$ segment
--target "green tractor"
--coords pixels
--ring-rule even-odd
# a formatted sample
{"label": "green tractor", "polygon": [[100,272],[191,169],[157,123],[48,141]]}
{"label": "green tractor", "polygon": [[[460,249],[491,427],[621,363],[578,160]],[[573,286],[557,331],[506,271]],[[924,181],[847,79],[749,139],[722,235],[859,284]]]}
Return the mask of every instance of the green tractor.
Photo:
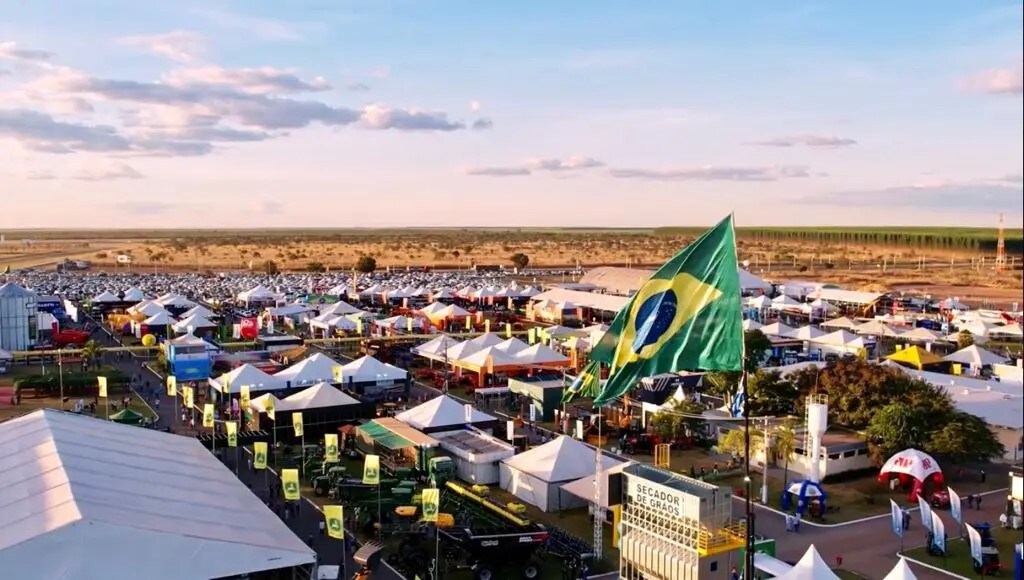
{"label": "green tractor", "polygon": [[321,473],[311,478],[311,485],[316,496],[324,496],[341,481],[345,478],[346,472],[346,467],[337,465],[330,467],[326,467],[333,464],[323,464],[326,469],[326,474],[321,469]]}
{"label": "green tractor", "polygon": [[457,479],[457,471],[455,462],[449,457],[443,456],[429,458],[428,465],[428,474],[429,480],[433,482],[436,487],[443,487],[447,481]]}

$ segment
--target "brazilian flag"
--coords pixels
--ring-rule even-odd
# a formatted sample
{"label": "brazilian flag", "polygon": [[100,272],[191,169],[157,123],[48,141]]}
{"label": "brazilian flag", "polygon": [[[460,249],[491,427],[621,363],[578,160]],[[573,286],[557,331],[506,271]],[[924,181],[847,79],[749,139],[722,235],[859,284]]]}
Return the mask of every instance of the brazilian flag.
{"label": "brazilian flag", "polygon": [[595,398],[599,395],[601,388],[601,378],[600,380],[601,369],[600,362],[592,359],[567,388],[563,391],[562,404],[567,403],[579,397],[586,398]]}
{"label": "brazilian flag", "polygon": [[741,371],[743,367],[743,338],[740,289],[733,220],[731,215],[702,235],[654,273],[616,316],[608,331],[594,348],[590,358],[611,366],[611,373],[605,386],[594,402],[595,406],[601,406],[623,395],[643,377],[683,370]]}

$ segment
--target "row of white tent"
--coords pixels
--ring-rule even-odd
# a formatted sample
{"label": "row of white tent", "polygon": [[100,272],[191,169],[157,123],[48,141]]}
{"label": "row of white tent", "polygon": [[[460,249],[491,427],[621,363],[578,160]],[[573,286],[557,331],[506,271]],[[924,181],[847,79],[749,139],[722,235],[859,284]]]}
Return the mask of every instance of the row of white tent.
{"label": "row of white tent", "polygon": [[482,368],[488,366],[498,367],[509,366],[539,366],[569,363],[569,358],[546,345],[539,343],[531,345],[515,337],[505,339],[494,333],[486,333],[470,340],[459,341],[445,334],[412,349],[415,354],[434,361],[467,364]]}
{"label": "row of white tent", "polygon": [[[763,553],[754,553],[754,567],[770,574],[777,580],[839,580],[839,576],[833,572],[812,544],[794,566]],[[901,557],[891,571],[882,580],[916,580],[916,576],[905,559]]]}
{"label": "row of white tent", "polygon": [[[941,341],[954,343],[958,341],[959,333],[955,332],[945,336],[928,328],[918,327],[903,329],[887,325],[881,320],[872,320],[860,323],[845,317],[841,317],[821,323],[820,328],[809,325],[799,328],[794,328],[778,322],[765,325],[750,319],[744,321],[744,330],[758,329],[767,335],[811,341],[827,334],[822,329],[835,329],[839,331],[850,331],[858,335],[897,339],[924,343]],[[972,333],[975,337],[999,334],[1009,337],[1024,337],[1019,323],[1004,325],[972,326],[960,327]],[[982,333],[978,336],[975,331]]]}
{"label": "row of white tent", "polygon": [[484,300],[490,298],[528,298],[539,295],[542,291],[532,286],[523,286],[513,283],[507,286],[488,286],[477,288],[470,286],[459,288],[443,288],[429,289],[425,287],[416,287],[408,286],[400,288],[388,288],[378,283],[355,293],[337,294],[341,295],[349,295],[356,294],[360,297],[370,299],[379,297],[383,300],[414,298],[421,298],[433,300],[461,298],[467,300]]}
{"label": "row of white tent", "polygon": [[[190,329],[215,328],[219,325],[210,319],[216,316],[212,311],[205,307],[194,303],[177,301],[172,297],[167,304],[154,300],[145,300],[126,309],[129,314],[136,314],[147,317],[140,323],[152,327],[160,327],[171,325],[175,332],[184,333]],[[168,304],[189,308],[178,317],[174,317],[167,309]]]}
{"label": "row of white tent", "polygon": [[209,385],[222,393],[238,394],[243,386],[248,386],[251,393],[281,390],[287,388],[290,384],[292,388],[304,385],[314,385],[324,382],[344,382],[363,383],[387,380],[396,382],[405,381],[409,373],[401,368],[378,360],[370,356],[365,356],[343,365],[321,353],[316,353],[272,375],[250,364],[244,364],[221,376],[208,379]]}

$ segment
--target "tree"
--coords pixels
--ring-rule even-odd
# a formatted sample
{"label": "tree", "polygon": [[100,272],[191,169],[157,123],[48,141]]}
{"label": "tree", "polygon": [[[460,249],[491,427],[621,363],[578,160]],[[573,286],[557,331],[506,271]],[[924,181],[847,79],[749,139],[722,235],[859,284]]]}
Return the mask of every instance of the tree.
{"label": "tree", "polygon": [[374,257],[367,255],[363,255],[358,260],[355,267],[358,272],[365,273],[373,273],[377,268],[377,263]]}
{"label": "tree", "polygon": [[958,349],[962,349],[974,345],[974,337],[972,333],[968,330],[965,329],[960,331],[957,335],[957,345]]}
{"label": "tree", "polygon": [[94,340],[89,340],[82,346],[82,357],[87,363],[90,368],[94,368],[96,362],[102,353],[102,349],[98,342]]}
{"label": "tree", "polygon": [[983,419],[965,412],[955,411],[942,422],[942,426],[933,432],[924,449],[931,454],[956,462],[982,462],[1004,456],[1005,448]]}
{"label": "tree", "polygon": [[[741,372],[729,372],[715,371],[705,373],[704,382],[709,388],[711,393],[724,399],[727,403],[731,402],[737,391],[742,374]],[[762,353],[772,347],[770,341],[759,329],[744,332],[744,347],[745,351],[744,368],[748,373],[755,373],[760,366]]]}
{"label": "tree", "polygon": [[[745,429],[742,427],[726,431],[720,438],[717,446],[720,452],[729,454],[735,457],[743,457],[745,453],[746,442],[745,439]],[[751,454],[762,448],[763,436],[759,433],[751,431],[750,436],[750,446]]]}
{"label": "tree", "polygon": [[753,329],[744,332],[744,345],[745,351],[744,370],[748,373],[754,373],[760,366],[764,353],[772,347],[771,341],[767,337],[761,330]]}
{"label": "tree", "polygon": [[523,253],[514,253],[510,258],[510,260],[515,267],[519,270],[524,270],[530,262],[530,257]]}
{"label": "tree", "polygon": [[263,265],[263,269],[267,275],[275,275],[279,273],[279,269],[275,261],[270,260],[266,260]]}
{"label": "tree", "polygon": [[747,399],[751,416],[772,416],[791,415],[796,413],[795,401],[799,398],[799,392],[794,384],[785,378],[777,371],[758,370],[747,377]]}
{"label": "tree", "polygon": [[704,420],[700,417],[705,409],[700,404],[688,399],[684,399],[676,402],[669,410],[656,413],[649,421],[651,431],[663,439],[669,441],[675,441],[685,437],[692,437],[696,434],[704,431]]}
{"label": "tree", "polygon": [[885,406],[872,417],[866,432],[869,441],[873,461],[879,465],[895,453],[907,448],[923,449],[929,437],[929,417],[916,408],[901,402],[896,402]]}
{"label": "tree", "polygon": [[776,457],[781,457],[784,461],[784,483],[788,485],[788,470],[791,459],[795,456],[798,445],[798,439],[791,423],[785,423],[777,429],[772,436],[772,443],[773,451]]}

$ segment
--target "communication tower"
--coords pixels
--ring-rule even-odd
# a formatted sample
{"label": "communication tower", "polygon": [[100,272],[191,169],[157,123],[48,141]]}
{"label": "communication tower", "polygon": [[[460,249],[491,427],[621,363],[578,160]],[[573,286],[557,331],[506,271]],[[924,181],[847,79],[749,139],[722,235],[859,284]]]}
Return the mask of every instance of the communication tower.
{"label": "communication tower", "polygon": [[1004,214],[1001,212],[999,216],[998,236],[997,240],[996,257],[995,267],[998,272],[1004,269],[1006,265],[1005,236],[1004,225]]}

